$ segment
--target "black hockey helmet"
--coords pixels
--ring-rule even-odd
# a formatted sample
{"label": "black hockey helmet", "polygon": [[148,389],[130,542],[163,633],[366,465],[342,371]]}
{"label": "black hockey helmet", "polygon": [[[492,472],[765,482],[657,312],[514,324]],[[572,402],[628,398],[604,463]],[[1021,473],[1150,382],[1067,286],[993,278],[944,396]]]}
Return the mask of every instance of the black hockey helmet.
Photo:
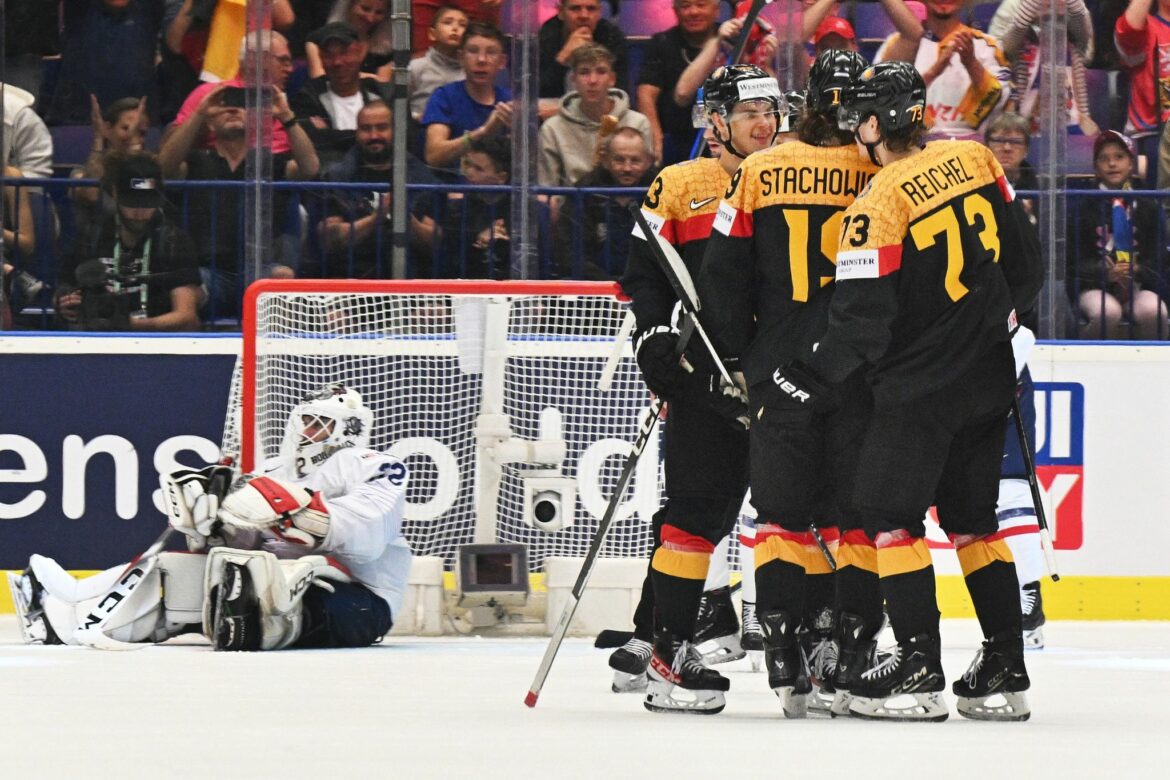
{"label": "black hockey helmet", "polygon": [[926,88],[922,77],[912,64],[904,62],[885,62],[867,68],[848,87],[843,95],[840,122],[841,128],[855,131],[871,115],[877,117],[880,131],[884,135],[891,132],[923,126],[925,122]]}
{"label": "black hockey helmet", "polygon": [[867,66],[866,60],[858,53],[853,51],[830,49],[819,54],[810,69],[805,104],[808,111],[827,116],[835,122],[845,88],[849,86]]}
{"label": "black hockey helmet", "polygon": [[[773,111],[782,114],[787,104],[776,80],[759,67],[753,65],[739,64],[719,67],[705,80],[702,89],[703,108],[708,117],[718,113],[726,121],[733,108],[740,102],[764,100],[771,104]],[[745,157],[733,146],[729,132],[727,138],[721,138],[716,130],[715,138],[736,156]]]}

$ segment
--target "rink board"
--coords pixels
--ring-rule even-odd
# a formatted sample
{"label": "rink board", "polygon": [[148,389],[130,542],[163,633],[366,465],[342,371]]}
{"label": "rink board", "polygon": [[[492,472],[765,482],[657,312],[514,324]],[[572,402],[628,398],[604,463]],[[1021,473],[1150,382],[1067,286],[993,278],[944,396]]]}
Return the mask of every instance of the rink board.
{"label": "rink board", "polygon": [[[7,370],[0,379],[0,494],[0,569],[19,569],[32,551],[52,555],[74,570],[91,570],[113,565],[146,547],[157,534],[162,519],[157,509],[157,472],[210,458],[218,449],[231,365],[240,343],[236,337],[173,337],[21,336],[6,334],[0,343]],[[1170,346],[1055,343],[1038,346],[1030,363],[1038,386],[1038,464],[1063,582],[1045,585],[1045,608],[1050,617],[1076,619],[1170,619],[1170,559],[1165,556],[1170,534],[1164,515],[1170,503],[1170,415],[1164,389],[1170,385]],[[945,615],[970,615],[954,554],[935,532],[935,566],[940,575],[939,600]],[[11,610],[7,592],[0,592],[0,610]]]}

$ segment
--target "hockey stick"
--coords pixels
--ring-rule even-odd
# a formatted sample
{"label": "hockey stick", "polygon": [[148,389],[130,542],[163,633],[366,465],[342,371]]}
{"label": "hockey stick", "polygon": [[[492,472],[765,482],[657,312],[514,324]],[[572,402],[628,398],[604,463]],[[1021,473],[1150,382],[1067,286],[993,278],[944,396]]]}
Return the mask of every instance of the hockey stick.
{"label": "hockey stick", "polygon": [[[698,319],[699,301],[696,289],[684,262],[672,245],[651,229],[639,204],[631,204],[630,208],[639,229],[647,236],[654,236],[654,241],[647,240],[651,253],[664,276],[668,279],[680,302],[682,309],[695,322],[696,328],[713,361],[719,369],[722,376],[729,384],[736,385]],[[816,526],[810,523],[809,529],[828,564],[834,572],[837,568],[837,564],[833,555]]]}
{"label": "hockey stick", "polygon": [[[627,458],[612,495],[592,540],[590,547],[564,608],[551,636],[540,665],[524,701],[529,708],[534,707],[579,604],[592,571],[638,461],[655,428],[664,403],[662,397],[655,397],[639,427],[639,433]],[[674,349],[677,355],[682,356],[693,332],[693,318],[688,317],[684,323]]]}
{"label": "hockey stick", "polygon": [[[593,647],[601,649],[611,649],[620,647],[627,643],[635,634],[631,631],[616,629],[604,629],[596,635]],[[729,587],[729,595],[733,595],[739,591],[743,585],[742,579]]]}
{"label": "hockey stick", "polygon": [[[744,18],[744,22],[736,42],[727,60],[727,65],[733,65],[738,63],[747,45],[753,28],[764,6],[768,4],[773,0],[754,0]],[[698,157],[702,148],[704,131],[700,129],[690,152],[690,160]],[[772,26],[768,25],[763,29],[767,30]]]}
{"label": "hockey stick", "polygon": [[1054,548],[1037,478],[1035,466],[1024,425],[1018,398],[1013,395],[1011,414],[1014,420],[1037,519],[1041,544],[1049,574],[1053,582],[1057,582],[1061,579],[1057,569]]}
{"label": "hockey stick", "polygon": [[142,553],[131,561],[123,571],[114,587],[107,592],[81,622],[73,637],[82,645],[102,650],[137,650],[147,645],[143,643],[129,643],[111,638],[103,632],[118,609],[148,576],[156,564],[158,556],[175,530],[168,525],[161,535]]}
{"label": "hockey stick", "polygon": [[628,309],[614,341],[613,348],[604,366],[597,383],[597,388],[603,392],[608,392],[612,386],[612,382],[617,366],[628,343],[636,323],[636,318],[632,309]]}

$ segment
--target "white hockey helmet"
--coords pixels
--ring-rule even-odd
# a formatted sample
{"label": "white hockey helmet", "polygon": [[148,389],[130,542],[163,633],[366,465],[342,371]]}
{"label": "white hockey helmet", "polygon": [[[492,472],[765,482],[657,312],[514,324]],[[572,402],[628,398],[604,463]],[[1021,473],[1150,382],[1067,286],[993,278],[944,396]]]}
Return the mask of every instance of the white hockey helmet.
{"label": "white hockey helmet", "polygon": [[370,433],[373,423],[373,412],[363,404],[361,394],[339,383],[331,383],[306,395],[290,414],[280,452],[282,459],[295,470],[298,479],[308,476],[336,451],[343,448],[368,446]]}

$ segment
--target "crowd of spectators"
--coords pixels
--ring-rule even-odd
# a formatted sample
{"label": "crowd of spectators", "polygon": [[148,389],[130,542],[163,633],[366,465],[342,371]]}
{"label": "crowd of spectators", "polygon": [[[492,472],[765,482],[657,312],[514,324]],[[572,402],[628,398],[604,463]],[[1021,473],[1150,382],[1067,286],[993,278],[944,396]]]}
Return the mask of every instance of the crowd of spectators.
{"label": "crowd of spectators", "polygon": [[[56,0],[8,9],[3,99],[4,301],[52,315],[51,326],[89,328],[79,301],[99,259],[128,316],[117,321],[138,329],[193,329],[232,322],[239,315],[246,225],[241,181],[247,180],[247,88],[259,72],[270,86],[271,125],[262,135],[273,151],[272,179],[305,188],[276,188],[263,272],[279,276],[388,278],[392,269],[392,181],[448,186],[411,193],[407,209],[408,275],[505,279],[513,276],[511,176],[516,116],[503,0],[413,0],[406,170],[392,165],[394,66],[389,0],[272,0],[271,30],[247,34],[247,0]],[[663,166],[692,157],[703,147],[692,118],[701,83],[740,39],[749,3],[718,0],[544,0],[533,86],[537,130],[536,184],[560,189],[540,199],[544,275],[611,280],[621,275],[630,226],[627,208]],[[1066,284],[1074,334],[1087,338],[1166,338],[1166,211],[1157,197],[1125,194],[1170,183],[1170,0],[1056,0],[1067,20],[1067,122],[1070,188],[1102,191],[1069,197]],[[746,35],[744,58],[796,82],[810,55],[828,48],[856,49],[872,61],[911,60],[924,76],[932,133],[937,137],[975,137],[987,142],[1017,190],[1038,188],[1031,141],[1040,131],[1041,25],[1052,0],[884,0],[870,1],[802,0],[798,22],[791,3],[772,3]],[[130,267],[146,258],[182,267],[159,277],[173,288],[115,278],[121,251]],[[635,23],[654,5],[673,10],[674,25],[653,32]],[[125,211],[138,186],[150,189],[151,217]],[[70,186],[20,183],[52,177]],[[22,325],[5,306],[3,326]]]}

